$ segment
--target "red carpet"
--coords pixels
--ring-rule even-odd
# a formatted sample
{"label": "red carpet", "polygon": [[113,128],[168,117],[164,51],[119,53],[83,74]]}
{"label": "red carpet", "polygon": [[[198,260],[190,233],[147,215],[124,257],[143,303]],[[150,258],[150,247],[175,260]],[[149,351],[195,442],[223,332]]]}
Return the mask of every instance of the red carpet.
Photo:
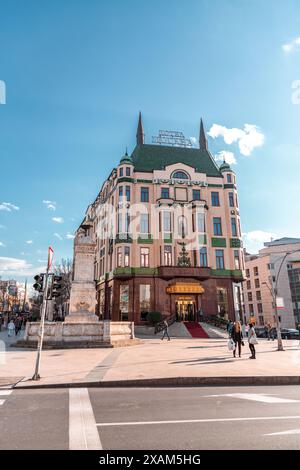
{"label": "red carpet", "polygon": [[193,338],[209,338],[208,334],[207,334],[201,326],[196,322],[184,322],[184,324],[189,332]]}

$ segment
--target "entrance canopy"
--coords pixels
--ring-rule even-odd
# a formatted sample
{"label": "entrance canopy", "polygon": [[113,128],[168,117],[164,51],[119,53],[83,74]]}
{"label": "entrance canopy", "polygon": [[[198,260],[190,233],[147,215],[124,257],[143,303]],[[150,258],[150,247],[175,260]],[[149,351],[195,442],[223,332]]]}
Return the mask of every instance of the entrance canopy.
{"label": "entrance canopy", "polygon": [[200,283],[188,283],[176,282],[169,285],[166,290],[168,294],[202,294],[204,293],[204,289]]}

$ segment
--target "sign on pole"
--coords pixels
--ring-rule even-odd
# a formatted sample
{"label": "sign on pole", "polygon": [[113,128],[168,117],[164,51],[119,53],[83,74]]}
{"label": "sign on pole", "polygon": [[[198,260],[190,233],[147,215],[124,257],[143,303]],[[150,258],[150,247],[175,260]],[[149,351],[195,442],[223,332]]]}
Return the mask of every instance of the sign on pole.
{"label": "sign on pole", "polygon": [[282,309],[280,310],[284,309],[284,299],[281,297],[276,297],[276,303],[277,309]]}

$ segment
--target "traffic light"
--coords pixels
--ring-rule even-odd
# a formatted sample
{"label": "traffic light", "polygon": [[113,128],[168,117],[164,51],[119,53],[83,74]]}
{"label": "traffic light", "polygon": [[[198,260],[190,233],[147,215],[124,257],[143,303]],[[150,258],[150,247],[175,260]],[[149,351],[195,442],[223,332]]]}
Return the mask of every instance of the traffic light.
{"label": "traffic light", "polygon": [[53,278],[52,282],[51,297],[57,297],[61,295],[62,287],[62,276],[58,275],[54,275]]}
{"label": "traffic light", "polygon": [[43,287],[44,281],[44,276],[43,274],[39,274],[39,275],[34,276],[35,284],[33,284],[33,288],[39,292],[43,292],[44,286]]}

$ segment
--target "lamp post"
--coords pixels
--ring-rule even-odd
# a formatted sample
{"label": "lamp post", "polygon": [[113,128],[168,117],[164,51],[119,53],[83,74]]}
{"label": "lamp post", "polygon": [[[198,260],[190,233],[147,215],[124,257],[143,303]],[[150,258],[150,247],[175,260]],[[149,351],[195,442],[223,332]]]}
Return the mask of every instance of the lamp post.
{"label": "lamp post", "polygon": [[278,289],[278,283],[281,270],[284,262],[288,256],[294,253],[299,252],[300,252],[300,248],[296,250],[287,252],[283,257],[278,271],[277,274],[274,289],[272,284],[272,289],[265,281],[261,284],[266,285],[270,292],[272,296],[274,307],[275,318],[276,324],[277,333],[278,347],[277,351],[284,351],[283,347],[281,334],[279,318],[278,313],[277,299]]}

